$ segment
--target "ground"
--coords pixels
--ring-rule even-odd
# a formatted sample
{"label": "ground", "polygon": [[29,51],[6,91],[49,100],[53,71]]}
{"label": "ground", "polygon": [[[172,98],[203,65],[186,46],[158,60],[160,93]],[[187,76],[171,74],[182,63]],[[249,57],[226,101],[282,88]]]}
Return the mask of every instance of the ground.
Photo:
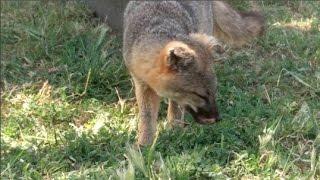
{"label": "ground", "polygon": [[[1,1],[1,179],[8,179],[135,179],[206,179],[210,178],[219,179],[270,179],[275,178],[320,179],[320,1],[254,1],[267,17],[267,26],[265,35],[242,49],[227,48],[226,52],[214,65],[218,78],[218,104],[223,120],[217,124],[205,126],[194,123],[188,116],[189,127],[170,129],[165,118],[166,100],[162,101],[157,139],[152,146],[137,150],[133,145],[136,137],[137,113],[132,83],[123,63],[121,53],[121,37],[115,37],[112,31],[92,16],[87,7],[75,1],[60,1],[55,3],[43,1]],[[237,9],[246,9],[252,5],[245,2],[230,1]]]}

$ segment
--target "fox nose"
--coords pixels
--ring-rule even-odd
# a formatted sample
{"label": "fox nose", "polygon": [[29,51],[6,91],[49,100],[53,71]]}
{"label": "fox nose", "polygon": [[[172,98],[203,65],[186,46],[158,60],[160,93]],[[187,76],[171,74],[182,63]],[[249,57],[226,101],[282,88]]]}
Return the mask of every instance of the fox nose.
{"label": "fox nose", "polygon": [[196,121],[201,124],[212,124],[217,122],[220,121],[221,118],[220,117],[218,113],[214,113],[216,114],[212,114],[208,116],[206,116],[202,114],[201,114],[196,117]]}
{"label": "fox nose", "polygon": [[208,100],[205,105],[205,106],[202,107],[198,109],[198,113],[199,113],[207,117],[213,118],[214,119],[219,120],[221,119],[217,108],[215,103],[210,103]]}

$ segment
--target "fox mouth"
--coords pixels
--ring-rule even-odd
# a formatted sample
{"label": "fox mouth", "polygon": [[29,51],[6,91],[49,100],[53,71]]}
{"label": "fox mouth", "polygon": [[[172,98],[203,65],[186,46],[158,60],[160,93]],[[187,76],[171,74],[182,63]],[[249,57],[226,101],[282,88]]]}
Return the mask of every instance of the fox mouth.
{"label": "fox mouth", "polygon": [[190,106],[186,106],[185,108],[192,116],[197,123],[202,124],[212,124],[216,122],[220,121],[220,118],[218,114],[213,112],[209,113],[201,113],[201,110],[197,111],[197,112],[192,108]]}

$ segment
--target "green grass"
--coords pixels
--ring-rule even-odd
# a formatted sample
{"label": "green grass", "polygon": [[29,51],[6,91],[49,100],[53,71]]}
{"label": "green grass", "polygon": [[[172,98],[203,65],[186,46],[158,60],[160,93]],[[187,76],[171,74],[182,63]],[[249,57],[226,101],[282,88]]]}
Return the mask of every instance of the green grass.
{"label": "green grass", "polygon": [[[223,179],[229,178],[244,179],[288,179],[320,179],[320,173],[320,3],[316,1],[257,2],[266,15],[268,27],[264,36],[247,47],[239,50],[229,49],[220,62],[215,65],[219,83],[218,103],[223,120],[215,125],[201,126],[189,120],[191,125],[185,128],[169,129],[165,120],[166,102],[162,103],[159,123],[157,140],[152,147],[138,150],[133,146],[136,135],[137,112],[131,80],[122,61],[121,50],[121,38],[112,36],[111,30],[92,17],[86,6],[73,1],[62,4],[37,1],[1,1],[1,179],[8,179],[135,179]],[[232,1],[237,8],[246,9],[250,4],[242,5]]]}

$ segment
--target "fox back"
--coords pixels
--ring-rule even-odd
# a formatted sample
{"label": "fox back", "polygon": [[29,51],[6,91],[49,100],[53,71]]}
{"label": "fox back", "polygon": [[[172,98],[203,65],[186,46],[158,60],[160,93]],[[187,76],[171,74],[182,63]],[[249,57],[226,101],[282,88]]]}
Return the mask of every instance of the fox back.
{"label": "fox back", "polygon": [[213,32],[213,18],[207,18],[212,16],[212,2],[208,1],[200,1],[196,2],[192,1],[184,1],[180,2],[172,1],[145,1],[141,2],[137,1],[130,1],[128,4],[124,14],[124,54],[125,60],[129,60],[126,57],[130,55],[131,49],[134,43],[146,41],[156,41],[161,42],[168,39],[173,39],[182,34],[188,34],[197,32],[200,33],[205,33],[211,35]]}

